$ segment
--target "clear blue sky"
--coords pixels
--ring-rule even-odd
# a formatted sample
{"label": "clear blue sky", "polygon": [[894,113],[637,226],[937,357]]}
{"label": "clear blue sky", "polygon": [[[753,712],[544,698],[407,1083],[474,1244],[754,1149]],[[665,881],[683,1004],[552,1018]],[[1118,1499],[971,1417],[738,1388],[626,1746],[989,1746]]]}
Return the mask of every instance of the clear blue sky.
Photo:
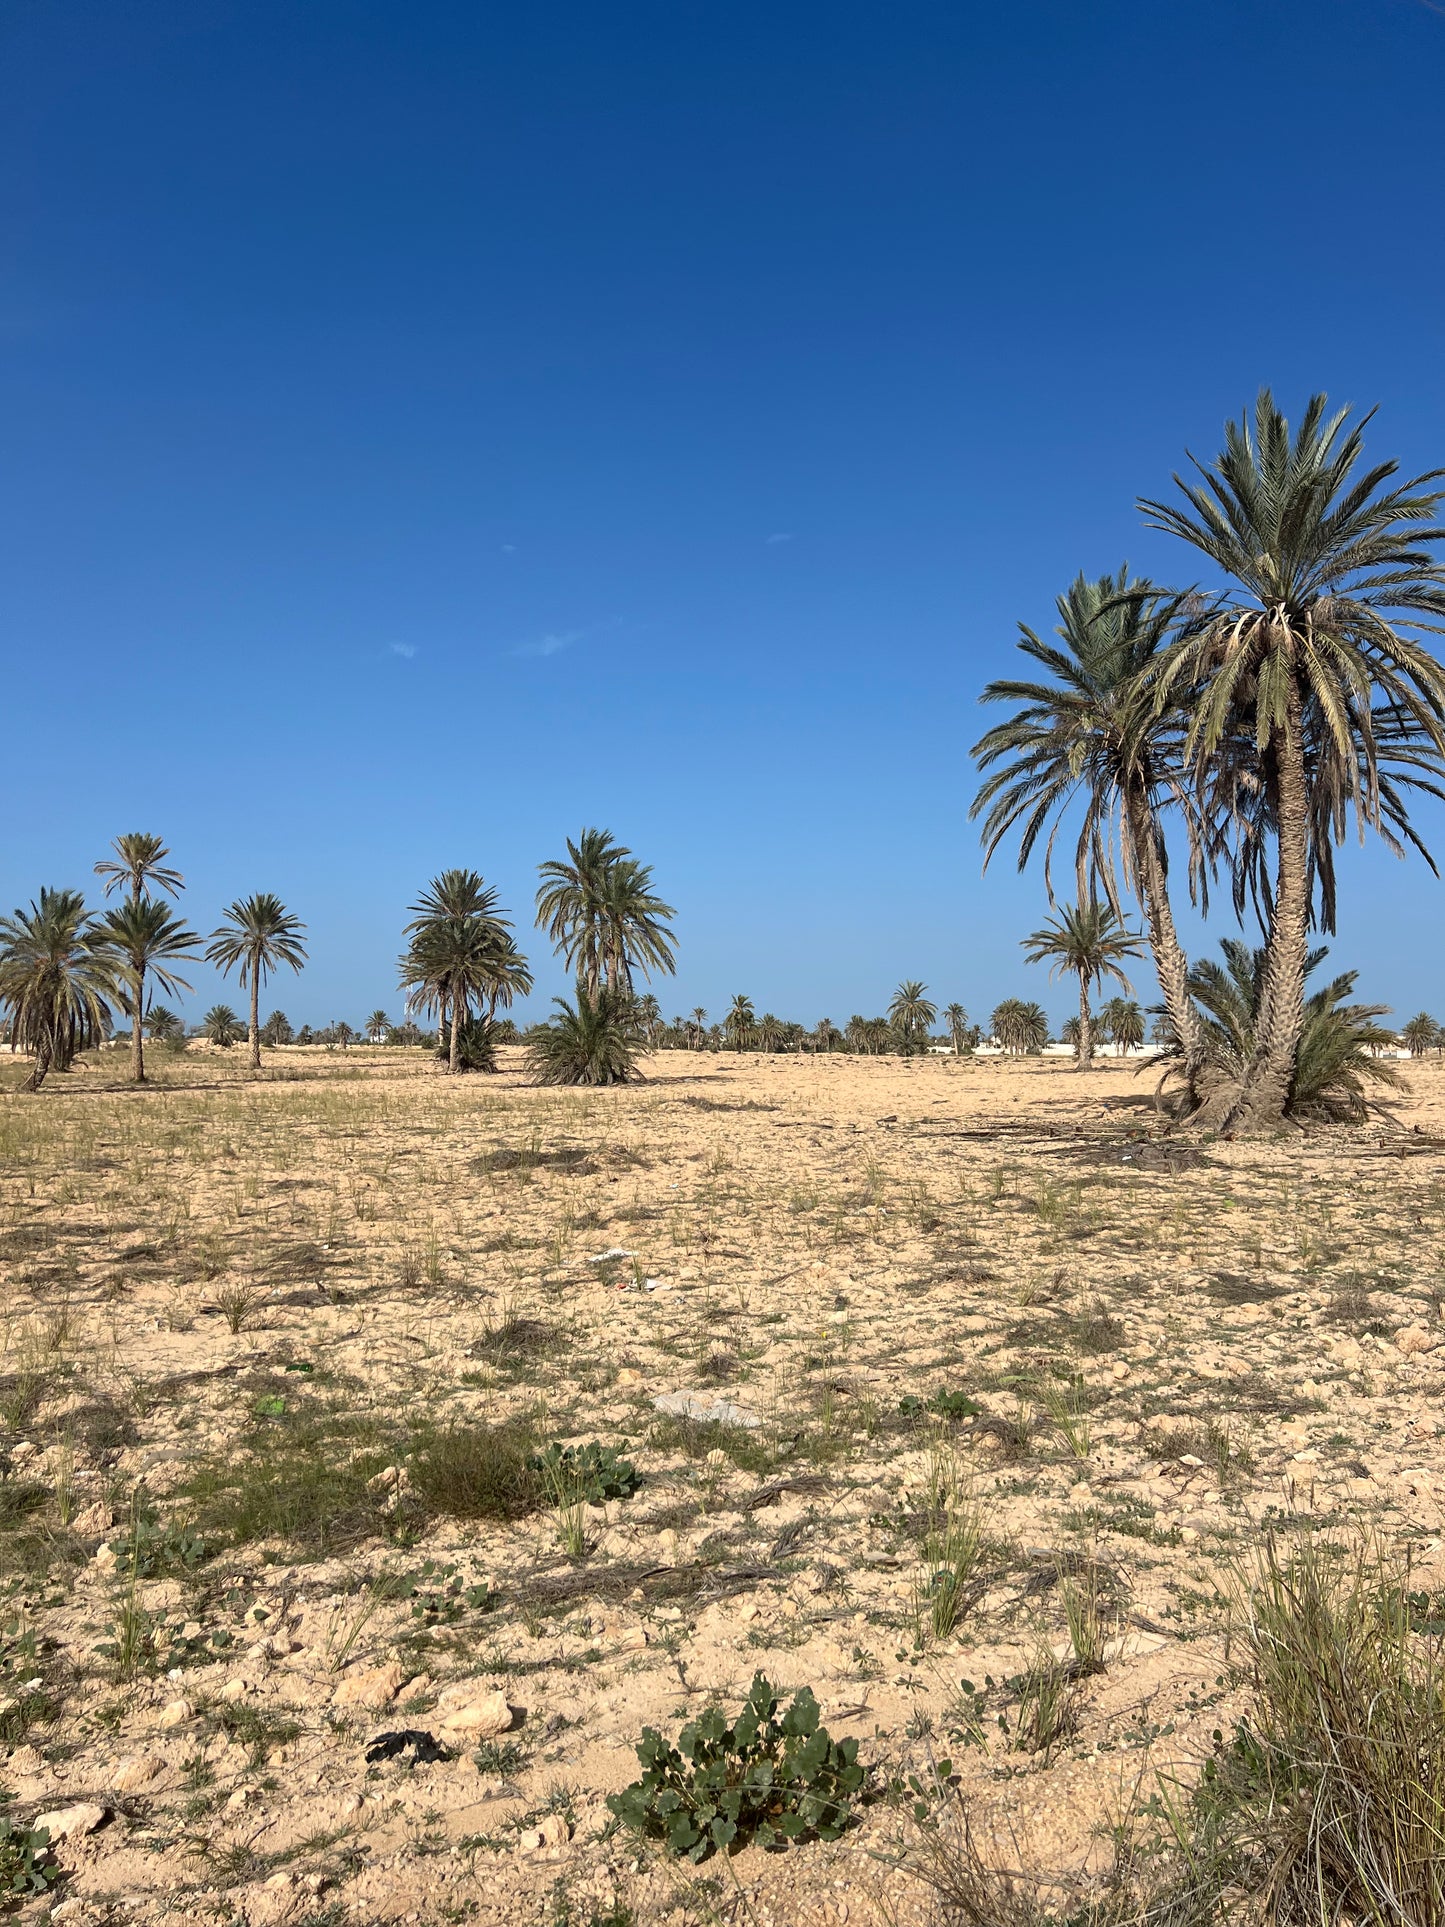
{"label": "clear blue sky", "polygon": [[[1168,580],[1195,571],[1133,508],[1270,381],[1293,412],[1310,389],[1381,408],[1370,445],[1417,469],[1445,461],[1442,383],[1445,13],[1417,0],[1045,0],[1022,6],[733,0],[489,5],[362,0],[10,0],[0,11],[0,609],[6,657],[0,902],[79,882],[118,830],[161,830],[190,881],[186,912],[207,931],[233,895],[273,888],[310,924],[312,967],[268,998],[313,1023],[390,1006],[404,908],[432,871],[463,862],[497,880],[527,935],[536,864],[585,822],[605,824],[649,861],[678,914],[682,965],[663,1007],[721,1009],[734,991],[801,1020],[879,1010],[905,974],[978,1012],[1027,990],[1061,1017],[1072,1004],[1016,947],[1043,914],[1042,879],[981,870],[969,805],[981,683],[1009,669],[1017,620],[1044,627],[1068,578],[1130,562]],[[1376,851],[1346,860],[1338,958],[1401,1012],[1436,1006],[1445,885]],[[533,1009],[563,984],[547,961]],[[219,992],[202,970],[192,1015]]]}

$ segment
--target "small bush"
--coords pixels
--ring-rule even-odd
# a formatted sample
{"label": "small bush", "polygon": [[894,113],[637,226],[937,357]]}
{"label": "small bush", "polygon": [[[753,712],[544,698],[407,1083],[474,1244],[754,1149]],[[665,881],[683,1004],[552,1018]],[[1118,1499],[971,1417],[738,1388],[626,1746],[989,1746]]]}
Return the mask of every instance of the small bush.
{"label": "small bush", "polygon": [[613,1814],[631,1828],[664,1840],[669,1849],[697,1863],[717,1849],[727,1851],[751,1838],[768,1848],[811,1836],[830,1841],[842,1834],[864,1782],[855,1740],[834,1741],[819,1721],[819,1708],[810,1690],[804,1688],[779,1718],[779,1697],[763,1674],[755,1675],[744,1709],[731,1727],[718,1707],[683,1728],[675,1747],[649,1727],[637,1748],[643,1777],[607,1802]]}
{"label": "small bush", "polygon": [[903,1417],[915,1420],[930,1414],[947,1419],[978,1417],[982,1409],[978,1403],[962,1391],[947,1391],[941,1388],[926,1402],[916,1394],[908,1394],[899,1400],[898,1410]]}
{"label": "small bush", "polygon": [[633,1081],[640,1076],[637,1060],[644,1046],[631,1003],[604,989],[593,1002],[579,986],[575,1007],[557,998],[558,1016],[527,1035],[527,1067],[540,1085],[609,1086]]}
{"label": "small bush", "polygon": [[532,1435],[521,1425],[505,1424],[494,1427],[454,1428],[435,1434],[419,1446],[409,1463],[410,1489],[425,1508],[462,1519],[514,1519],[536,1510],[543,1498],[543,1486],[532,1450]]}

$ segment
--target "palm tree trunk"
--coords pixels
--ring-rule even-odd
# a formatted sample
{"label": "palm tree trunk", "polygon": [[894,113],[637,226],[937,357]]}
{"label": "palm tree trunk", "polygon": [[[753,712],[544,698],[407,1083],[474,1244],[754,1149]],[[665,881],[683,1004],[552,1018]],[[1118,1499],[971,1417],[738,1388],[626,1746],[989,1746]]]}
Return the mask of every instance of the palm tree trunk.
{"label": "palm tree trunk", "polygon": [[1088,993],[1088,976],[1081,971],[1079,978],[1080,1010],[1078,1046],[1076,1056],[1076,1070],[1083,1070],[1091,1067],[1093,1056],[1093,1041],[1092,1018]]}
{"label": "palm tree trunk", "polygon": [[43,1083],[51,1064],[52,1050],[50,1035],[45,1034],[37,1042],[35,1060],[31,1072],[21,1087],[22,1091],[28,1093],[37,1092]]}
{"label": "palm tree trunk", "polygon": [[1287,699],[1285,728],[1272,741],[1275,815],[1278,839],[1276,883],[1264,961],[1252,1056],[1220,1126],[1224,1131],[1272,1126],[1282,1122],[1294,1075],[1302,1024],[1309,921],[1309,799],[1303,752],[1301,703],[1297,684],[1292,679]]}
{"label": "palm tree trunk", "polygon": [[452,999],[452,1016],[448,1068],[450,1074],[457,1075],[460,1071],[460,1033],[465,1005],[455,992]]}
{"label": "palm tree trunk", "polygon": [[1188,989],[1188,966],[1174,923],[1150,807],[1142,797],[1131,795],[1128,808],[1128,826],[1133,847],[1135,878],[1148,929],[1155,968],[1169,1020],[1184,1051],[1187,1075],[1192,1073],[1205,1060],[1203,1029]]}
{"label": "palm tree trunk", "polygon": [[250,990],[250,1012],[249,1035],[250,1067],[253,1072],[259,1072],[261,1065],[259,1020],[259,970],[253,957]]}
{"label": "palm tree trunk", "polygon": [[146,1082],[143,1051],[144,963],[136,967],[134,989],[132,1050],[133,1068],[133,1081],[138,1084]]}

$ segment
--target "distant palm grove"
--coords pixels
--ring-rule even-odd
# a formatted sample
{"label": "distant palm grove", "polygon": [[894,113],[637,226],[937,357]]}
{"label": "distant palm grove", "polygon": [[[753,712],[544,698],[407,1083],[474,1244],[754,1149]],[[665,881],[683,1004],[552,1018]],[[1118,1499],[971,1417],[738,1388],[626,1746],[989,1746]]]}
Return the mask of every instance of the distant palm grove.
{"label": "distant palm grove", "polygon": [[[1445,623],[1441,470],[1400,483],[1393,462],[1365,463],[1362,423],[1313,396],[1294,431],[1264,389],[1251,414],[1227,425],[1222,454],[1175,481],[1176,498],[1140,502],[1147,526],[1179,539],[1220,578],[1214,587],[1162,586],[1128,571],[1077,579],[1059,599],[1055,642],[1020,626],[1030,676],[990,681],[981,699],[1012,708],[974,747],[985,866],[1010,841],[1021,870],[1039,853],[1050,915],[1022,944],[1028,961],[1075,980],[1079,1002],[1060,1039],[1086,1070],[1102,1038],[1123,1056],[1153,1045],[1174,1087],[1173,1117],[1229,1131],[1303,1118],[1363,1116],[1370,1087],[1399,1082],[1389,1055],[1445,1052],[1445,1029],[1422,1011],[1397,1034],[1379,1024],[1385,1007],[1355,1002],[1353,971],[1309,989],[1337,920],[1335,849],[1349,832],[1371,830],[1397,855],[1411,848],[1436,869],[1409,811],[1416,796],[1445,800],[1445,669],[1421,639]],[[509,1013],[535,981],[496,891],[472,868],[443,870],[412,903],[397,968],[398,1022],[380,1005],[361,1021],[294,1030],[281,1009],[261,1016],[261,993],[275,973],[306,966],[306,926],[270,892],[234,900],[205,938],[179,914],[184,879],[158,835],[125,833],[95,867],[107,903],[92,910],[78,890],[51,887],[0,923],[0,996],[11,1048],[32,1058],[28,1091],[127,1029],[132,1079],[146,1082],[146,1049],[185,1049],[186,1029],[164,1000],[191,988],[182,970],[199,957],[234,977],[247,1009],[213,1005],[194,1033],[261,1066],[263,1051],[294,1043],[427,1045],[448,1075],[496,1070],[500,1045],[521,1043],[528,1071],[541,1083],[610,1084],[633,1079],[647,1050],[879,1055],[1041,1053],[1052,1041],[1042,1006],[1010,996],[980,1026],[957,1001],[938,1009],[921,980],[901,981],[883,1013],[801,1024],[736,995],[725,1010],[664,1016],[651,980],[676,972],[675,911],[656,894],[651,869],[605,830],[589,828],[540,868],[534,921],[576,981],[549,1021],[519,1031]],[[1203,911],[1222,886],[1235,918],[1255,917],[1261,944],[1225,939],[1222,962],[1186,958],[1171,905],[1171,834],[1190,900]],[[1125,965],[1148,954],[1163,1000],[1146,1011],[1135,999]],[[1057,901],[1054,886],[1060,835],[1071,841],[1072,901]],[[1126,897],[1141,912],[1142,930],[1127,928]]]}

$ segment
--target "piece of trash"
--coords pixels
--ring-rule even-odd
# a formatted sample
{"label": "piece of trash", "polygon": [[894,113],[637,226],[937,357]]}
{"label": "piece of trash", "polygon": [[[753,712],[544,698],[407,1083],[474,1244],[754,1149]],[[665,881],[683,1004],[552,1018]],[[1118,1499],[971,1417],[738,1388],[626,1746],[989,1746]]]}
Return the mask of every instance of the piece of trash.
{"label": "piece of trash", "polygon": [[600,1253],[590,1256],[586,1262],[596,1264],[618,1259],[629,1258],[635,1254],[631,1251],[620,1247],[613,1247]]}
{"label": "piece of trash", "polygon": [[427,1764],[447,1761],[454,1757],[450,1750],[439,1743],[432,1733],[419,1729],[398,1729],[383,1732],[375,1736],[367,1745],[364,1756],[367,1763],[377,1763],[398,1758],[410,1751],[417,1764]]}
{"label": "piece of trash", "polygon": [[659,1395],[652,1400],[655,1409],[671,1415],[696,1419],[704,1422],[726,1424],[748,1429],[757,1429],[762,1421],[758,1415],[725,1399],[689,1392],[674,1392]]}
{"label": "piece of trash", "polygon": [[654,1278],[648,1278],[644,1284],[644,1289],[649,1292],[661,1290],[669,1290],[673,1288],[670,1281],[665,1281]]}

